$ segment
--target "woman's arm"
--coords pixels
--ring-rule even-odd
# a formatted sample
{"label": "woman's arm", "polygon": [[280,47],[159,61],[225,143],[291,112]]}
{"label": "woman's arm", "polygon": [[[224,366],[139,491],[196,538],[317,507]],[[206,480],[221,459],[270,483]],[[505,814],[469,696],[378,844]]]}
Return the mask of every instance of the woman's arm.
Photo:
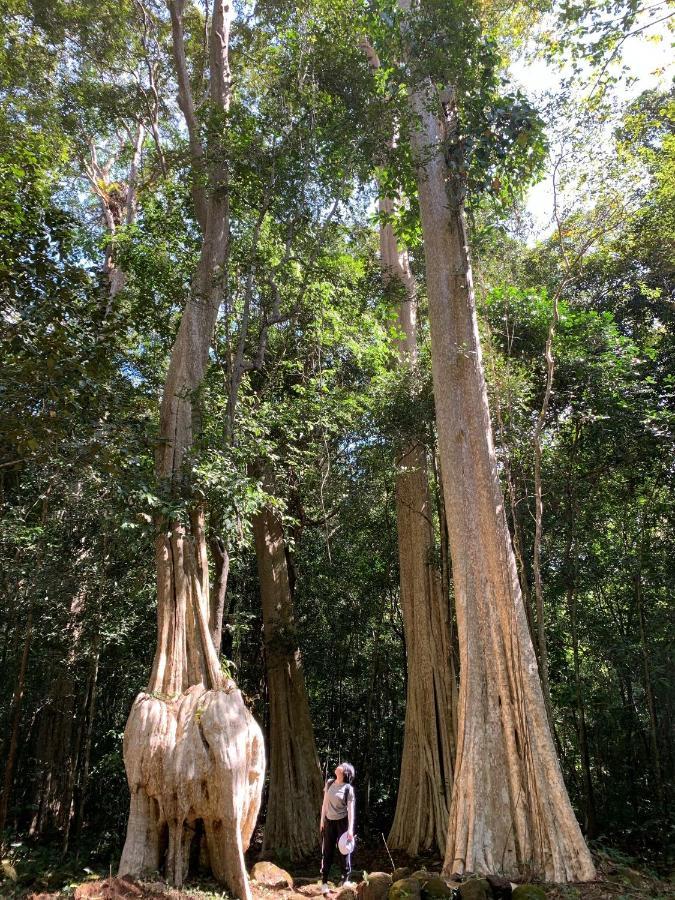
{"label": "woman's arm", "polygon": [[355,813],[355,793],[353,788],[350,784],[349,791],[349,797],[347,801],[348,821],[348,834],[353,837],[354,833]]}

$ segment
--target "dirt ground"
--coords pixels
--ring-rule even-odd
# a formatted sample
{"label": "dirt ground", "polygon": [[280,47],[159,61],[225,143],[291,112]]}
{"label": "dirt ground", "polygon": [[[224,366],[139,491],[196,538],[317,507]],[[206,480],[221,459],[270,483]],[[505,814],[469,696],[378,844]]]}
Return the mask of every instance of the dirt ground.
{"label": "dirt ground", "polygon": [[[211,880],[193,880],[179,891],[160,881],[140,882],[130,878],[100,878],[92,874],[79,883],[72,883],[58,891],[38,891],[19,888],[6,880],[0,883],[0,896],[33,900],[217,900],[229,898],[222,886]],[[548,900],[647,900],[663,898],[675,898],[675,879],[658,878],[653,874],[617,864],[610,859],[601,855],[596,858],[598,878],[595,882],[584,884],[542,885],[546,891]],[[272,888],[251,881],[253,900],[313,900],[321,896],[316,872],[306,867],[302,870],[293,870],[293,887]],[[357,861],[358,867],[354,873],[354,880],[359,882],[364,871],[392,871],[389,859],[382,860],[380,854],[362,851]],[[415,860],[396,860],[396,864],[405,864],[434,871],[440,871],[441,860],[427,858]]]}

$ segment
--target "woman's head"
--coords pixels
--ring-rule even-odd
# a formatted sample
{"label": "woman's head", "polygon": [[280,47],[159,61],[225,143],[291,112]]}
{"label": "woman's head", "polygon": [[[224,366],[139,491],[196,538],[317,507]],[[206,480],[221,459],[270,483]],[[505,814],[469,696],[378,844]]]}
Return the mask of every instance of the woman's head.
{"label": "woman's head", "polygon": [[355,776],[355,769],[349,762],[343,762],[335,769],[335,773],[338,780],[342,775],[342,780],[351,785]]}

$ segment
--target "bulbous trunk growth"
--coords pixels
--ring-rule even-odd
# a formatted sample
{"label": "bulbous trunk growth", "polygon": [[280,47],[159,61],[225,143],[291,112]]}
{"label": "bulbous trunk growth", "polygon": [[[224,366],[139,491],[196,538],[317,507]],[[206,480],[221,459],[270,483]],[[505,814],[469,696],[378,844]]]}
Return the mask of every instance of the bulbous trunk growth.
{"label": "bulbous trunk growth", "polygon": [[319,835],[319,821],[322,793],[322,781],[294,621],[292,600],[282,525],[279,515],[267,506],[253,520],[263,616],[265,657],[268,684],[270,728],[269,738],[270,778],[262,855],[271,854],[283,848],[289,852],[292,859],[299,859],[316,852]]}
{"label": "bulbous trunk growth", "polygon": [[[594,866],[571,807],[551,736],[506,520],[496,464],[479,339],[463,209],[459,131],[453,95],[446,97],[443,106],[430,78],[414,84],[410,97],[412,146],[415,160],[425,254],[431,326],[433,375],[439,446],[451,553],[460,649],[460,685],[458,741],[453,794],[444,868],[445,872],[503,872],[514,876],[533,875],[552,881],[582,881],[594,878]],[[404,10],[410,11],[410,0],[399,0]]]}
{"label": "bulbous trunk growth", "polygon": [[[135,699],[124,734],[124,758],[131,795],[131,810],[119,873],[136,875],[164,868],[168,879],[179,887],[187,871],[191,855],[206,857],[215,877],[227,884],[236,897],[250,898],[243,854],[250,840],[259,809],[264,771],[264,746],[262,734],[232,680],[222,674],[209,627],[209,597],[203,519],[200,513],[194,514],[190,534],[178,523],[173,523],[170,532],[157,537],[158,642],[149,686]],[[204,834],[205,848],[192,847]]]}
{"label": "bulbous trunk growth", "polygon": [[[413,442],[401,453],[396,481],[396,504],[399,556],[401,603],[403,615],[408,679],[403,750],[396,810],[389,838],[389,846],[406,850],[410,856],[417,856],[420,849],[443,848],[446,840],[455,748],[456,683],[451,661],[448,598],[443,596],[439,572],[433,564],[434,539],[425,447],[420,442]],[[380,227],[380,252],[384,284],[400,291],[398,318],[402,337],[398,344],[400,365],[414,367],[417,360],[416,307],[415,285],[406,251],[399,249],[391,223]],[[380,213],[390,215],[395,207],[392,200],[385,198],[380,201]]]}

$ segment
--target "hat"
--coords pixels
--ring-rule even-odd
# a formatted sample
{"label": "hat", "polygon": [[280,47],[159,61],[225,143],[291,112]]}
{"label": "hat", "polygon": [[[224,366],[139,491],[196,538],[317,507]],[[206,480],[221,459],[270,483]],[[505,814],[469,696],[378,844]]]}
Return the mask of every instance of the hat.
{"label": "hat", "polygon": [[349,838],[347,832],[344,832],[340,837],[338,843],[338,847],[342,855],[347,855],[353,852],[355,846],[355,842],[354,838]]}

